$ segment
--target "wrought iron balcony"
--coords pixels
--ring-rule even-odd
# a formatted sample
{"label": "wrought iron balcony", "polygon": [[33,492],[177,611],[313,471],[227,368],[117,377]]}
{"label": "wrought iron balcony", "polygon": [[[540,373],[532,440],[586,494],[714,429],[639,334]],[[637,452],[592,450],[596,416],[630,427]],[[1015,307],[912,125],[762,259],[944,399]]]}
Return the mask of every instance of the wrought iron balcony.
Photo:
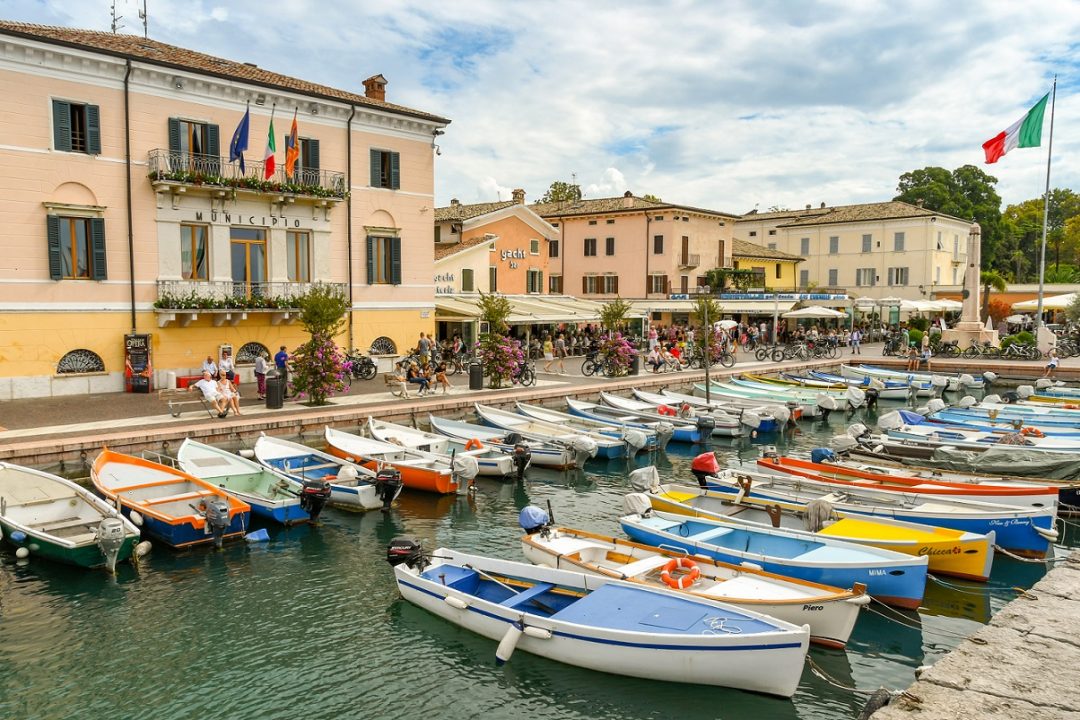
{"label": "wrought iron balcony", "polygon": [[340,200],[348,196],[344,172],[298,168],[291,177],[286,177],[284,167],[277,168],[270,179],[265,179],[264,161],[245,160],[245,172],[241,172],[238,162],[230,163],[223,157],[170,151],[166,149],[153,149],[148,154],[149,178],[153,183],[177,183],[185,185],[238,190],[252,192],[304,196]]}
{"label": "wrought iron balcony", "polygon": [[273,324],[291,321],[299,311],[299,300],[317,285],[328,286],[345,296],[346,284],[339,283],[265,282],[261,283],[222,281],[158,280],[158,297],[154,304],[158,317],[158,326],[163,327],[174,321],[185,327],[201,313],[214,316],[214,324],[219,326],[227,322],[233,325],[247,318],[249,313],[264,314],[269,313]]}
{"label": "wrought iron balcony", "polygon": [[699,267],[700,263],[700,254],[681,254],[679,260],[679,267],[687,269]]}

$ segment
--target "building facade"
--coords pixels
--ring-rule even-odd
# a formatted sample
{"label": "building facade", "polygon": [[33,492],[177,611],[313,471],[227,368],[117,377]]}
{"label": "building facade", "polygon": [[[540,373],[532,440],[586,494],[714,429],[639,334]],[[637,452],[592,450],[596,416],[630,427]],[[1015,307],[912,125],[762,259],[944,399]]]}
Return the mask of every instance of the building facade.
{"label": "building facade", "polygon": [[[144,371],[161,387],[170,372],[187,375],[223,346],[231,346],[242,364],[256,352],[298,345],[307,337],[296,321],[297,301],[315,283],[331,283],[350,298],[352,311],[338,344],[391,354],[434,326],[432,292],[433,141],[449,120],[386,102],[383,76],[365,80],[365,95],[353,94],[135,36],[0,21],[0,89],[4,94],[4,144],[0,149],[0,187],[5,195],[6,258],[0,272],[0,399],[120,390],[125,383],[125,335],[149,335],[151,366]],[[230,160],[234,133],[248,112],[248,146],[242,163]],[[276,168],[268,172],[262,160],[273,119]],[[294,164],[285,172],[292,123],[298,127]]]}
{"label": "building facade", "polygon": [[748,287],[770,291],[777,290],[786,290],[796,287],[798,279],[798,265],[804,260],[801,256],[794,255],[735,238],[733,242],[732,258],[733,269],[751,271],[754,275]]}
{"label": "building facade", "polygon": [[559,230],[559,236],[550,245],[549,287],[552,292],[563,292],[591,299],[610,299],[618,296],[635,299],[664,298],[672,294],[685,294],[704,284],[707,271],[719,267],[731,267],[732,233],[737,216],[715,211],[642,199],[627,192],[623,197],[587,199],[574,202],[533,204],[532,209]]}
{"label": "building facade", "polygon": [[893,297],[915,300],[933,298],[938,287],[962,284],[967,257],[966,246],[971,222],[903,202],[892,201],[857,205],[806,207],[803,211],[751,212],[739,218],[734,232],[737,238],[803,258],[794,287],[801,289],[844,290],[853,297],[864,296],[875,298]]}

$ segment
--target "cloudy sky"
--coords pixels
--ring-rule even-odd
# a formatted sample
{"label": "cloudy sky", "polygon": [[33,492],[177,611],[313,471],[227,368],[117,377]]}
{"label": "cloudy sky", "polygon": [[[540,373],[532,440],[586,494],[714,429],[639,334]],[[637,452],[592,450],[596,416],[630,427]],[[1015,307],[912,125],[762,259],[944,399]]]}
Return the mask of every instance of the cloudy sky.
{"label": "cloudy sky", "polygon": [[[1036,3],[909,0],[905,2],[780,0],[714,1],[443,0],[439,2],[352,0],[149,0],[150,37],[362,93],[361,79],[381,71],[389,80],[388,100],[451,117],[436,169],[437,204],[508,199],[510,188],[521,186],[536,200],[553,180],[576,178],[588,196],[653,193],[665,200],[729,211],[891,199],[901,172],[926,166],[980,165],[999,178],[998,190],[1007,203],[1041,195],[1044,181],[1046,130],[1042,150],[1015,150],[994,166],[983,166],[981,144],[1022,116],[1059,78],[1052,185],[1080,188],[1080,1],[1042,0]],[[110,0],[0,0],[0,15],[9,19],[107,30]],[[116,0],[128,32],[138,32],[136,0]]]}

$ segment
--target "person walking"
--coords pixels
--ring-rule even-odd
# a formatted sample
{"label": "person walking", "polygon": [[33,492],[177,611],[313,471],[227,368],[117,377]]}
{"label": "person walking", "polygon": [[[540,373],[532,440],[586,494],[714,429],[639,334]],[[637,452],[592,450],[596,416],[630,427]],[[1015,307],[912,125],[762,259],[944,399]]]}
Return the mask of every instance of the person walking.
{"label": "person walking", "polygon": [[554,345],[549,335],[545,334],[542,346],[542,350],[545,363],[543,371],[546,373],[551,373],[551,366],[554,359]]}
{"label": "person walking", "polygon": [[857,327],[851,332],[849,341],[851,348],[851,355],[861,354],[860,345],[861,347],[862,331]]}
{"label": "person walking", "polygon": [[554,352],[558,367],[558,371],[557,374],[566,375],[564,363],[564,359],[567,353],[566,343],[561,332],[559,334],[554,344]]}
{"label": "person walking", "polygon": [[283,383],[283,397],[288,395],[288,370],[287,365],[289,357],[285,345],[282,345],[274,357],[274,361],[276,370]]}
{"label": "person walking", "polygon": [[431,360],[432,343],[431,339],[426,336],[424,332],[420,332],[417,348],[417,354],[419,355],[422,365],[427,366]]}
{"label": "person walking", "polygon": [[262,351],[256,354],[254,365],[254,370],[257,386],[257,397],[261,400],[265,400],[266,390],[266,376],[268,369],[268,363]]}

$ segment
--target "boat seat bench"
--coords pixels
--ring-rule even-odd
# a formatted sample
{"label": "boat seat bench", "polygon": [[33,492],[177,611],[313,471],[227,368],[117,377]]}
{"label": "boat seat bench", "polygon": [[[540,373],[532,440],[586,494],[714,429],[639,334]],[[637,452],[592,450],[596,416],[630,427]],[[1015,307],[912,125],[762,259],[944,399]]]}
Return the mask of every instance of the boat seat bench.
{"label": "boat seat bench", "polygon": [[169,496],[150,498],[138,501],[139,505],[153,505],[177,501],[188,500],[195,500],[210,496],[215,496],[219,494],[209,490],[200,490]]}
{"label": "boat seat bench", "polygon": [[34,523],[29,525],[30,528],[46,533],[56,532],[55,531],[79,526],[92,524],[95,521],[84,518],[64,518],[59,520],[43,523]]}
{"label": "boat seat bench", "polygon": [[657,555],[632,562],[622,566],[617,566],[613,569],[624,577],[633,577],[653,571],[667,564],[669,558],[661,555]]}
{"label": "boat seat bench", "polygon": [[543,594],[553,589],[554,585],[547,583],[537,583],[537,584],[499,603],[502,606],[509,608],[515,608],[534,599],[538,596]]}
{"label": "boat seat bench", "polygon": [[689,536],[687,539],[701,542],[715,539],[733,532],[731,528],[713,528]]}

